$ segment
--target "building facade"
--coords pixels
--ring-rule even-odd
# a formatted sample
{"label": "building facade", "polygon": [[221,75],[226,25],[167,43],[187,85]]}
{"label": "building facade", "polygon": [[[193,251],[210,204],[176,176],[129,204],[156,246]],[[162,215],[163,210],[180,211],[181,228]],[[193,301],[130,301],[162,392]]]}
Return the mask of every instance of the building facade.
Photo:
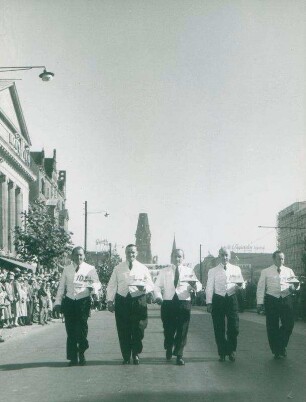
{"label": "building facade", "polygon": [[303,267],[302,258],[305,251],[306,227],[306,201],[302,202],[296,202],[292,204],[278,213],[277,221],[278,231],[277,235],[278,249],[284,252],[285,256],[285,265],[286,265],[293,269],[296,275],[303,274]]}
{"label": "building facade", "polygon": [[152,264],[151,239],[151,234],[149,226],[148,216],[147,213],[140,213],[139,216],[137,228],[136,233],[136,244],[138,252],[137,259],[140,262],[146,264]]}
{"label": "building facade", "polygon": [[[230,263],[234,265],[238,265],[241,269],[244,280],[253,283],[257,283],[260,276],[261,270],[270,266],[273,264],[272,255],[271,253],[239,253],[231,252],[231,256]],[[208,270],[218,265],[220,261],[218,257],[210,254],[205,257],[201,264],[202,273],[200,275],[200,264],[197,264],[194,269],[195,272],[198,279],[202,278],[202,282],[204,286],[206,286],[208,274]]]}
{"label": "building facade", "polygon": [[66,230],[68,230],[69,215],[66,206],[66,171],[63,170],[57,171],[56,150],[53,150],[53,154],[52,158],[46,158],[44,150],[37,152],[31,152],[31,168],[38,179],[30,185],[30,203],[36,200],[40,200],[45,202],[49,209],[51,216],[56,220],[58,224]]}
{"label": "building facade", "polygon": [[35,173],[31,170],[30,161],[30,148],[31,142],[21,107],[15,84],[13,81],[0,81],[0,254],[6,256],[15,256],[14,241],[14,227],[22,225],[22,218],[21,213],[28,209],[29,191],[31,184],[35,182],[36,178]]}

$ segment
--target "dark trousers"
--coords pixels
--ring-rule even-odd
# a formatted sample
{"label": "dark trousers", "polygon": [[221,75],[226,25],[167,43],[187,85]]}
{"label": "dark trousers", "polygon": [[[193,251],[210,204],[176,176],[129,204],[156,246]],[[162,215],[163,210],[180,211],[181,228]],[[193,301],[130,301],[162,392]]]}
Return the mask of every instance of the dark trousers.
{"label": "dark trousers", "polygon": [[126,297],[116,294],[115,301],[115,316],[117,329],[121,352],[124,360],[129,360],[131,356],[137,355],[141,353],[143,348],[142,341],[144,337],[144,331],[147,325],[148,320],[147,315],[147,307],[146,294],[138,297],[132,298],[130,294]]}
{"label": "dark trousers", "polygon": [[177,356],[183,356],[183,351],[186,344],[191,312],[191,301],[183,300],[179,300],[176,293],[172,300],[167,300],[163,301],[161,308],[161,318],[163,323],[164,333],[164,348],[167,350],[173,350],[173,354]]}
{"label": "dark trousers", "polygon": [[67,336],[67,348],[66,346],[67,358],[69,360],[77,360],[77,352],[84,353],[89,346],[87,338],[88,332],[88,325],[87,323],[89,315],[90,307],[90,298],[88,297],[77,300],[73,300],[67,297],[66,296],[63,300],[62,308],[65,319],[65,324]]}
{"label": "dark trousers", "polygon": [[26,323],[29,324],[33,322],[33,315],[34,305],[34,301],[31,297],[31,300],[26,302],[27,306],[27,316]]}
{"label": "dark trousers", "polygon": [[[221,357],[227,355],[236,350],[237,346],[237,337],[239,333],[239,327],[238,304],[236,295],[227,296],[223,297],[214,293],[212,301],[212,316],[215,336],[216,344],[217,342],[218,353]],[[225,335],[226,326],[228,328]]]}
{"label": "dark trousers", "polygon": [[266,323],[268,339],[271,350],[273,354],[282,354],[287,346],[294,326],[294,318],[293,301],[293,297],[290,295],[284,298],[276,298],[266,294],[264,303],[265,307],[266,319]]}

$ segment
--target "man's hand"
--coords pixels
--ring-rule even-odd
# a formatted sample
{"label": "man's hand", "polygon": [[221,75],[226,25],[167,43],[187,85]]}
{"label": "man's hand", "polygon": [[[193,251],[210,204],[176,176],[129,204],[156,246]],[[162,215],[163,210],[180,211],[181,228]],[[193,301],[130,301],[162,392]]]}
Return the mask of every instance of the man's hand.
{"label": "man's hand", "polygon": [[264,307],[264,305],[262,304],[257,304],[257,312],[259,315],[262,311],[263,313]]}
{"label": "man's hand", "polygon": [[212,304],[207,304],[207,311],[208,313],[212,313]]}
{"label": "man's hand", "polygon": [[115,307],[113,302],[112,301],[108,301],[107,304],[107,308],[109,312],[113,313],[115,311]]}
{"label": "man's hand", "polygon": [[155,300],[155,304],[156,303],[159,305],[161,305],[163,301],[161,298],[157,297]]}
{"label": "man's hand", "polygon": [[61,305],[57,304],[55,305],[54,306],[54,311],[59,314],[60,312],[61,314]]}

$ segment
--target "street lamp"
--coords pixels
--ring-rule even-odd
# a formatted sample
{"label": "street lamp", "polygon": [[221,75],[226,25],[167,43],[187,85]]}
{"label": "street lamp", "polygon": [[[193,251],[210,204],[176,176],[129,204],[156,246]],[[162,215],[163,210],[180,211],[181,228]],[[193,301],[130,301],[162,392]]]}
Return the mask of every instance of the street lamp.
{"label": "street lamp", "polygon": [[87,248],[87,222],[88,214],[97,214],[104,213],[104,216],[107,218],[110,214],[106,211],[105,210],[93,212],[88,212],[87,207],[87,201],[84,202],[85,206],[85,214],[84,231],[84,250],[86,254]]}
{"label": "street lamp", "polygon": [[11,72],[25,70],[29,70],[39,68],[39,69],[43,69],[43,71],[39,76],[42,80],[46,82],[52,80],[55,74],[47,70],[45,66],[8,66],[6,67],[0,67],[0,72]]}

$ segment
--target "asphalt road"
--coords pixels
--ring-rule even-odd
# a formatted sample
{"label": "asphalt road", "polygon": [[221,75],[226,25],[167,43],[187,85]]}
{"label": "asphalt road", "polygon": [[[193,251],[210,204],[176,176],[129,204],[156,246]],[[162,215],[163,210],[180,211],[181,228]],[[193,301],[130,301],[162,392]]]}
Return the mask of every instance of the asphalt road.
{"label": "asphalt road", "polygon": [[44,327],[37,326],[18,328],[13,336],[0,345],[0,371],[1,401],[36,402],[62,402],[83,401],[90,402],[107,401],[184,402],[193,401],[216,402],[283,401],[306,402],[306,323],[297,323],[288,348],[288,358],[277,361],[273,359],[268,346],[264,318],[253,313],[244,313],[240,315],[240,331],[236,362],[219,363],[213,335],[211,317],[201,308],[197,307],[193,309],[187,345],[184,356],[187,365],[181,367],[175,365],[175,359],[169,363],[165,360],[162,329],[159,306],[150,306],[149,324],[145,334],[144,349],[139,366],[122,366],[115,325],[114,315],[105,311],[101,312],[93,312],[89,322],[89,336],[90,348],[86,354],[88,364],[84,367],[68,367],[65,358],[65,332],[64,325],[58,321]]}

